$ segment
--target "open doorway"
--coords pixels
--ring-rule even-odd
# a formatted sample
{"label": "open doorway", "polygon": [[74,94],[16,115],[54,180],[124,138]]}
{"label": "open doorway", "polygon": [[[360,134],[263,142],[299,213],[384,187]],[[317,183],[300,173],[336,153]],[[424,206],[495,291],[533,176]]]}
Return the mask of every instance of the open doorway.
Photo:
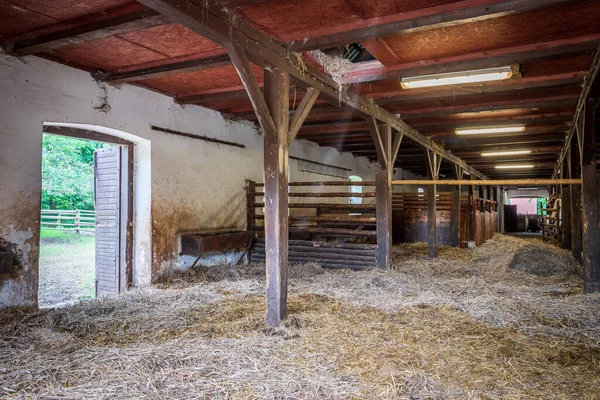
{"label": "open doorway", "polygon": [[42,142],[42,206],[40,220],[40,247],[38,301],[40,307],[58,307],[87,299],[118,293],[126,288],[131,279],[131,235],[129,231],[132,207],[132,150],[130,144],[122,140],[85,131],[57,129],[48,125],[44,130]]}

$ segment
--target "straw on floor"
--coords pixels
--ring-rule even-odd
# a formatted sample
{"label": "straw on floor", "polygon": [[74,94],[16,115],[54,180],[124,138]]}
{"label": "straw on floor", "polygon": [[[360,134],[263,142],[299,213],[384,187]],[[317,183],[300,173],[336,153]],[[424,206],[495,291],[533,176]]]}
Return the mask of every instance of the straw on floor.
{"label": "straw on floor", "polygon": [[476,250],[440,248],[438,259],[428,259],[425,243],[394,247],[394,270],[339,271],[323,270],[316,264],[292,265],[290,273],[289,319],[282,328],[268,329],[264,327],[264,265],[254,264],[234,269],[228,266],[200,267],[149,288],[133,291],[119,297],[92,301],[65,308],[45,311],[11,310],[0,314],[0,398],[130,398],[153,399],[176,398],[305,399],[378,398],[598,398],[600,383],[600,295],[582,295],[578,264],[566,253],[553,247],[498,235]]}

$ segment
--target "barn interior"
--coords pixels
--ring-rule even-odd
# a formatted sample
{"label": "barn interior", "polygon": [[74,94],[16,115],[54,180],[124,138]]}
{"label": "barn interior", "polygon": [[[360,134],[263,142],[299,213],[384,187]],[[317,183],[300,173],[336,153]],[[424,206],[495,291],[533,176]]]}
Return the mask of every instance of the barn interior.
{"label": "barn interior", "polygon": [[[600,388],[600,204],[597,141],[600,88],[600,0],[377,0],[136,0],[0,0],[0,306],[0,398],[452,398],[597,398]],[[88,156],[93,209],[62,208],[44,201],[46,176],[61,172],[45,170],[45,137],[75,138],[98,144]],[[53,243],[63,258],[53,260],[64,277],[79,275],[65,265],[91,256],[89,296],[44,267],[44,243]],[[90,237],[91,253],[44,236],[49,231]]]}

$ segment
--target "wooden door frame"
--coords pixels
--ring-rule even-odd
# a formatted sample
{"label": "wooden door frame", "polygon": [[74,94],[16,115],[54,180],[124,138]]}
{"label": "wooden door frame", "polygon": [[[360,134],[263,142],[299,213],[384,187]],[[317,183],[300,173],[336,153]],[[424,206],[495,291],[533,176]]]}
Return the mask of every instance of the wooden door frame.
{"label": "wooden door frame", "polygon": [[124,257],[120,257],[119,273],[119,291],[123,292],[132,285],[133,273],[132,269],[133,261],[133,170],[134,143],[130,141],[106,134],[91,130],[69,127],[50,125],[45,125],[42,132],[46,134],[58,135],[76,138],[119,145],[127,148],[127,181],[121,180],[121,202],[126,201],[127,212],[120,217],[120,244],[125,246]]}

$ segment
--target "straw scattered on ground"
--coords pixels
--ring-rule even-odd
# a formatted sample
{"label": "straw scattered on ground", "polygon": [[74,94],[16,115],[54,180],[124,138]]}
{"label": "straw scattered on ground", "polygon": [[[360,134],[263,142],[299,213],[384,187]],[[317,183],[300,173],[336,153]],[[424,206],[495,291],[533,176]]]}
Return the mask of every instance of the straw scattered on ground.
{"label": "straw scattered on ground", "polygon": [[[443,398],[599,398],[600,379],[600,296],[581,294],[582,283],[576,263],[566,252],[540,244],[532,250],[530,241],[500,235],[475,250],[439,248],[439,259],[429,260],[424,243],[395,246],[393,271],[327,271],[314,264],[292,265],[290,273],[289,317],[284,326],[274,329],[264,327],[264,263],[234,268],[229,266],[199,267],[182,273],[151,288],[132,291],[120,297],[90,301],[70,307],[46,311],[9,310],[0,315],[0,398],[127,398],[156,399],[239,398],[244,399]],[[529,263],[526,252],[539,257]]]}

